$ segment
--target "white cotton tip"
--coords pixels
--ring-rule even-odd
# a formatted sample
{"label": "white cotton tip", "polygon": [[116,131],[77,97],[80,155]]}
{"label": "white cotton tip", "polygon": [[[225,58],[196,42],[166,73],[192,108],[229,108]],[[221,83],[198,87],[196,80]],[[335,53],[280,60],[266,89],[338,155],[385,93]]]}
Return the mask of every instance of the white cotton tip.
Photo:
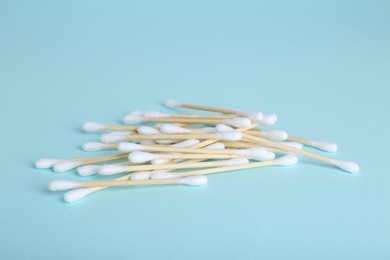
{"label": "white cotton tip", "polygon": [[172,144],[171,147],[180,148],[184,148],[193,146],[200,143],[200,141],[196,139],[190,139],[174,144]]}
{"label": "white cotton tip", "polygon": [[143,146],[135,143],[127,142],[121,142],[123,143],[119,143],[117,149],[122,152],[130,152],[143,150],[146,148]]}
{"label": "white cotton tip", "polygon": [[110,147],[110,145],[106,144],[107,143],[93,142],[87,142],[82,145],[82,150],[87,151],[99,151],[107,149],[111,148]]}
{"label": "white cotton tip", "polygon": [[157,129],[153,127],[147,126],[141,126],[137,128],[137,130],[138,134],[143,135],[157,135],[162,133]]}
{"label": "white cotton tip", "polygon": [[165,134],[184,134],[191,133],[191,130],[185,128],[172,124],[162,124],[160,127],[160,131]]}
{"label": "white cotton tip", "polygon": [[288,166],[296,164],[298,162],[298,158],[294,155],[289,154],[291,155],[286,155],[275,160],[275,165],[282,166]]}
{"label": "white cotton tip", "polygon": [[172,145],[182,141],[183,140],[156,140],[156,143],[166,145]]}
{"label": "white cotton tip", "polygon": [[295,142],[280,142],[281,144],[291,147],[301,150],[303,149],[303,144]]}
{"label": "white cotton tip", "polygon": [[332,160],[331,163],[332,164],[344,170],[345,171],[352,173],[356,173],[359,172],[360,168],[358,164],[353,162],[347,161]]}
{"label": "white cotton tip", "polygon": [[103,124],[94,122],[85,122],[82,126],[83,130],[87,132],[92,132],[104,130],[107,127]]}
{"label": "white cotton tip", "polygon": [[179,102],[172,99],[168,99],[166,100],[165,100],[163,104],[167,107],[170,108],[180,107],[182,103]]}
{"label": "white cotton tip", "polygon": [[150,177],[150,179],[171,179],[179,177],[180,176],[176,173],[170,172],[166,172],[163,171],[159,172],[153,172]]}
{"label": "white cotton tip", "polygon": [[262,131],[261,134],[264,138],[275,141],[282,141],[287,139],[288,137],[288,133],[286,131],[280,130],[272,130],[270,131]]}
{"label": "white cotton tip", "polygon": [[241,139],[242,137],[242,133],[237,131],[230,131],[232,132],[227,132],[215,133],[214,136],[217,140],[233,141],[237,141]]}
{"label": "white cotton tip", "polygon": [[163,113],[156,111],[149,111],[145,112],[143,116],[146,118],[160,118],[169,117],[172,115],[164,113]]}
{"label": "white cotton tip", "polygon": [[81,187],[81,186],[80,182],[65,180],[54,180],[49,183],[49,190],[54,191],[58,191],[71,189]]}
{"label": "white cotton tip", "polygon": [[240,115],[249,119],[254,122],[257,122],[263,120],[264,115],[262,115],[264,114],[258,111],[240,111]]}
{"label": "white cotton tip", "polygon": [[144,116],[145,112],[146,111],[137,110],[133,110],[135,111],[131,111],[129,114],[131,115],[138,116]]}
{"label": "white cotton tip", "polygon": [[99,165],[85,165],[77,168],[77,171],[80,176],[84,176],[84,177],[93,175],[98,173],[100,169],[103,166]]}
{"label": "white cotton tip", "polygon": [[101,142],[109,144],[109,143],[113,143],[122,141],[126,140],[127,136],[112,134],[103,134],[102,136],[101,134],[100,140]]}
{"label": "white cotton tip", "polygon": [[130,180],[146,180],[150,179],[150,177],[152,173],[152,172],[148,171],[150,172],[146,171],[148,172],[138,172],[131,174]]}
{"label": "white cotton tip", "polygon": [[64,201],[68,203],[71,203],[81,199],[90,194],[96,191],[95,188],[83,188],[79,189],[75,189],[64,193]]}
{"label": "white cotton tip", "polygon": [[128,159],[130,162],[137,163],[141,163],[153,160],[159,158],[159,155],[147,152],[140,151],[137,151],[133,152],[128,155]]}
{"label": "white cotton tip", "polygon": [[143,122],[144,118],[145,117],[138,115],[129,114],[125,115],[122,119],[122,122],[126,124],[136,124],[142,122]]}
{"label": "white cotton tip", "polygon": [[139,144],[140,143],[142,145],[152,145],[156,144],[155,141],[151,140],[140,140]]}
{"label": "white cotton tip", "polygon": [[235,131],[235,129],[230,126],[229,126],[225,124],[218,124],[217,126],[216,124],[216,128],[215,126],[217,132],[228,132]]}
{"label": "white cotton tip", "polygon": [[44,159],[40,159],[35,162],[35,167],[38,169],[45,169],[53,167],[53,165],[58,163],[63,160],[59,159],[56,159],[42,158]]}
{"label": "white cotton tip", "polygon": [[251,120],[247,118],[242,117],[239,117],[235,118],[227,119],[223,120],[224,124],[232,126],[239,128],[243,128],[248,127],[251,125]]}
{"label": "white cotton tip", "polygon": [[126,170],[126,166],[118,165],[104,165],[100,167],[99,171],[99,175],[112,175],[124,172]]}
{"label": "white cotton tip", "polygon": [[[192,129],[203,133],[213,133],[217,132],[215,127],[205,127],[201,128],[196,128]],[[233,127],[232,129],[234,130]]]}
{"label": "white cotton tip", "polygon": [[240,149],[234,150],[234,153],[237,155],[253,158],[262,158],[267,154],[267,150],[265,148],[261,147],[254,147],[256,148]]}
{"label": "white cotton tip", "polygon": [[267,161],[274,160],[276,158],[276,154],[272,152],[268,151],[267,151],[265,155],[263,157],[255,158],[253,159],[255,159],[263,161]]}
{"label": "white cotton tip", "polygon": [[151,160],[150,164],[151,162],[152,165],[165,164],[169,162],[170,161],[172,160],[170,159],[153,159],[155,160]]}
{"label": "white cotton tip", "polygon": [[245,158],[236,158],[232,159],[220,161],[222,167],[223,166],[227,166],[240,165],[249,163],[249,160]]}
{"label": "white cotton tip", "polygon": [[269,115],[264,115],[263,120],[262,120],[259,122],[258,123],[266,125],[274,125],[277,121],[277,115],[275,114],[271,114]]}
{"label": "white cotton tip", "polygon": [[56,172],[65,172],[73,169],[81,165],[82,163],[78,161],[64,160],[66,161],[61,161],[53,165],[53,170]]}
{"label": "white cotton tip", "polygon": [[338,149],[338,147],[336,143],[324,141],[309,141],[307,145],[311,146],[324,151],[329,152],[336,152]]}
{"label": "white cotton tip", "polygon": [[211,144],[207,146],[206,146],[203,148],[202,149],[218,150],[222,150],[225,149],[225,145],[223,143],[217,142],[218,143]]}
{"label": "white cotton tip", "polygon": [[193,186],[198,186],[207,184],[208,180],[206,176],[200,175],[196,175],[198,176],[192,176],[184,177],[179,180],[179,184],[181,184]]}

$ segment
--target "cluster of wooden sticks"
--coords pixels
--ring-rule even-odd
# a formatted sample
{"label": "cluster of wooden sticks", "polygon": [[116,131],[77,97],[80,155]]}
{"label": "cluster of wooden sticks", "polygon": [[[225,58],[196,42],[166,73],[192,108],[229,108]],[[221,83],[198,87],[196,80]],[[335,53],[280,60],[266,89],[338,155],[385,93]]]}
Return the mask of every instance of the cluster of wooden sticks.
{"label": "cluster of wooden sticks", "polygon": [[[333,152],[337,151],[337,145],[331,142],[315,141],[288,135],[286,131],[263,131],[262,126],[274,124],[277,119],[276,115],[266,115],[257,111],[245,111],[225,109],[180,103],[173,100],[165,100],[164,105],[170,108],[183,108],[213,112],[218,114],[166,114],[153,111],[147,112],[135,111],[123,117],[123,122],[128,125],[108,125],[92,122],[88,122],[83,125],[83,129],[88,132],[107,132],[101,135],[101,142],[87,142],[81,147],[86,151],[118,150],[117,154],[96,157],[65,159],[41,159],[36,162],[36,168],[52,168],[56,172],[64,172],[77,168],[78,174],[82,176],[122,174],[124,176],[108,181],[79,182],[64,180],[57,180],[50,182],[49,189],[53,191],[68,190],[64,195],[64,201],[71,202],[78,200],[90,194],[111,186],[158,185],[176,184],[189,185],[203,185],[207,183],[205,175],[230,171],[271,166],[283,166],[294,165],[297,161],[296,154],[306,156],[333,165],[346,171],[354,173],[359,171],[359,167],[356,163],[337,160],[303,150],[303,145],[312,147],[328,152]],[[106,162],[115,162],[110,164]]]}

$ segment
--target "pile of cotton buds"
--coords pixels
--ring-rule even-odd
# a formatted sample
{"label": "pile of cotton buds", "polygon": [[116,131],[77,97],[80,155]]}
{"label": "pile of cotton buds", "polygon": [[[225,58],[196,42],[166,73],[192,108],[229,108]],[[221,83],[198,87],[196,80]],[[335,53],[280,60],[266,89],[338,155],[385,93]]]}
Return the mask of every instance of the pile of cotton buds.
{"label": "pile of cotton buds", "polygon": [[331,142],[315,141],[288,135],[286,131],[277,130],[265,131],[263,127],[275,124],[277,120],[277,116],[273,114],[267,115],[257,111],[245,111],[225,109],[180,103],[173,100],[165,100],[164,105],[170,108],[181,108],[214,112],[207,114],[168,114],[152,111],[147,112],[135,111],[122,117],[125,125],[109,125],[93,122],[84,122],[83,129],[87,132],[103,132],[100,138],[100,142],[88,142],[82,145],[82,149],[89,152],[107,150],[119,151],[113,155],[71,159],[41,159],[36,162],[36,168],[42,169],[51,168],[56,172],[63,172],[77,169],[79,176],[105,175],[121,175],[120,177],[109,181],[80,182],[65,180],[57,180],[50,182],[49,189],[53,191],[69,190],[64,195],[64,201],[69,202],[76,201],[90,194],[112,186],[157,185],[170,185],[175,184],[195,186],[207,184],[206,175],[230,171],[271,166],[289,166],[297,163],[297,154],[309,157],[335,166],[348,172],[355,173],[359,171],[359,167],[356,163],[337,160],[303,150],[303,145],[313,147],[326,152],[333,152],[337,151],[337,145]]}

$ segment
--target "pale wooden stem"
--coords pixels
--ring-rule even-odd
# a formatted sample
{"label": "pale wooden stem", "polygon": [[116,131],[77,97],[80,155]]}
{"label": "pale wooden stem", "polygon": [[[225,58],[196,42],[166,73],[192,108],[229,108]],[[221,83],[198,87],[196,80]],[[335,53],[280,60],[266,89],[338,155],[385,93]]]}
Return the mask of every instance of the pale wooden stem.
{"label": "pale wooden stem", "polygon": [[82,182],[80,183],[82,187],[97,187],[101,186],[105,187],[110,186],[128,186],[149,185],[160,185],[175,184],[179,184],[179,179],[162,179],[160,180],[132,180],[106,181],[86,182]]}
{"label": "pale wooden stem", "polygon": [[[123,159],[127,158],[128,154],[129,153],[121,153],[119,154],[111,155],[107,156],[103,156],[90,158],[81,158],[76,160],[78,160],[85,164],[97,163],[100,162],[111,161],[116,160]],[[73,160],[72,158],[71,160]]]}
{"label": "pale wooden stem", "polygon": [[197,154],[195,153],[202,154],[224,154],[233,155],[235,154],[235,150],[227,149],[217,149],[219,150],[211,149],[203,149],[183,148],[178,148],[161,145],[141,145],[146,148],[142,150],[148,151],[157,152],[183,153],[188,153]]}
{"label": "pale wooden stem", "polygon": [[197,175],[202,175],[218,173],[223,172],[239,170],[246,169],[263,167],[268,166],[276,165],[276,162],[277,161],[274,160],[270,161],[256,162],[247,164],[230,166],[225,166],[207,169],[193,171],[183,172],[178,173],[180,177],[183,177]]}
{"label": "pale wooden stem", "polygon": [[159,155],[159,159],[221,159],[238,158],[243,157],[233,154],[204,154],[200,153],[194,154],[187,153],[185,154],[157,154]]}
{"label": "pale wooden stem", "polygon": [[224,119],[206,119],[198,118],[200,119],[192,118],[185,118],[167,117],[150,117],[142,119],[145,122],[158,122],[177,123],[197,124],[208,124],[213,125],[222,124],[224,123]]}
{"label": "pale wooden stem", "polygon": [[165,164],[145,165],[141,165],[127,166],[123,167],[122,172],[133,172],[144,171],[163,170],[184,169],[192,168],[196,168],[213,167],[221,166],[222,161],[215,161],[213,162],[208,162],[190,163],[170,164]]}
{"label": "pale wooden stem", "polygon": [[126,136],[122,139],[125,140],[129,140],[127,141],[135,140],[133,141],[140,140],[177,140],[198,139],[211,139],[215,138],[215,134],[203,134],[201,133],[197,134],[193,133],[195,134],[171,134],[151,135],[136,135]]}
{"label": "pale wooden stem", "polygon": [[300,143],[306,145],[310,142],[306,139],[292,136],[288,136],[287,140]]}
{"label": "pale wooden stem", "polygon": [[315,159],[328,163],[332,164],[334,160],[328,157],[323,156],[319,155],[313,153],[288,146],[259,137],[255,137],[245,134],[244,135],[245,137],[256,142],[269,146],[281,149],[289,152],[298,154],[306,156]]}
{"label": "pale wooden stem", "polygon": [[214,107],[204,106],[189,104],[181,103],[179,106],[183,108],[185,108],[197,110],[207,111],[220,113],[225,114],[229,114],[238,115],[239,113],[239,111],[235,110],[218,108]]}
{"label": "pale wooden stem", "polygon": [[183,118],[200,119],[226,119],[233,118],[236,116],[234,115],[202,115],[184,114],[170,114],[169,117],[174,118]]}
{"label": "pale wooden stem", "polygon": [[106,125],[105,128],[106,130],[121,131],[136,131],[138,127],[139,126],[128,126],[112,125]]}

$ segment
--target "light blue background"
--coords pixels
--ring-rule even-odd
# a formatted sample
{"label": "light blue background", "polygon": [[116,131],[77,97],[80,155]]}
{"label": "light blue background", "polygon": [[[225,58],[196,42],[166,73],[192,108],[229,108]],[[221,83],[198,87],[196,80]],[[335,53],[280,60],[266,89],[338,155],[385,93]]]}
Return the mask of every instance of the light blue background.
{"label": "light blue background", "polygon": [[[6,259],[322,259],[390,259],[389,150],[390,1],[335,1],[4,1],[0,2],[0,58],[1,167],[0,259]],[[67,204],[62,201],[62,194],[47,191],[47,183],[56,178],[79,179],[74,172],[61,174],[35,170],[32,166],[35,160],[42,157],[66,158],[84,156],[79,144],[98,137],[80,132],[82,121],[91,120],[107,123],[117,123],[123,114],[135,109],[168,111],[158,104],[168,97],[188,102],[230,108],[255,109],[279,114],[280,121],[275,128],[288,130],[292,134],[315,139],[334,140],[341,147],[335,158],[358,161],[362,169],[359,175],[354,176],[305,158],[295,167],[258,169],[211,176],[207,187],[198,188],[178,187],[163,187],[105,190],[74,204]]]}

